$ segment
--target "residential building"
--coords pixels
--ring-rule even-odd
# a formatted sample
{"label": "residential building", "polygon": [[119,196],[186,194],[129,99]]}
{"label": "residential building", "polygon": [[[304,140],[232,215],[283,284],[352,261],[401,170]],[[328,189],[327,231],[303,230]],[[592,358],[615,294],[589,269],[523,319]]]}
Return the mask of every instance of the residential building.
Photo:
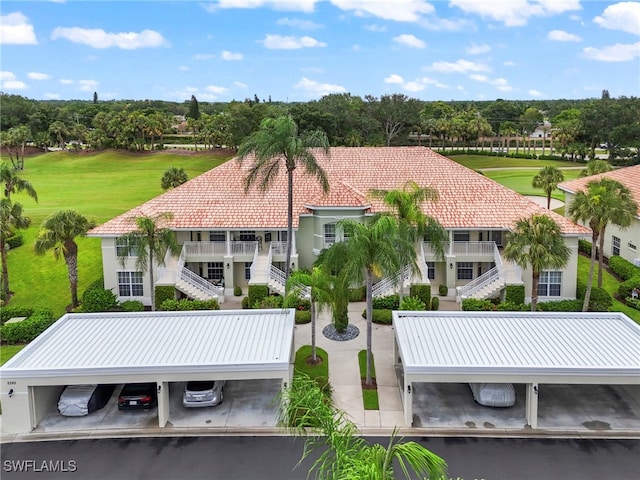
{"label": "residential building", "polygon": [[630,166],[605,173],[563,182],[557,187],[564,192],[566,206],[570,205],[577,192],[585,191],[589,182],[603,178],[609,178],[617,181],[626,186],[631,192],[633,198],[639,207],[629,227],[624,229],[612,224],[606,226],[604,241],[604,255],[608,257],[618,255],[640,266],[640,165]]}
{"label": "residential building", "polygon": [[[309,268],[321,250],[343,239],[337,222],[342,219],[364,220],[368,216],[388,209],[381,201],[368,196],[369,189],[400,189],[409,181],[438,190],[439,200],[422,204],[424,212],[438,220],[450,234],[443,256],[438,256],[428,239],[416,245],[420,272],[414,272],[413,283],[431,283],[435,292],[443,284],[460,297],[487,297],[499,295],[507,283],[524,284],[530,293],[531,272],[524,272],[501,257],[505,236],[519,219],[538,213],[548,214],[560,225],[571,256],[567,267],[562,271],[543,272],[539,289],[540,300],[575,298],[578,238],[588,235],[588,230],[485,177],[425,147],[335,147],[327,154],[317,150],[316,157],[328,177],[330,189],[326,195],[317,180],[299,168],[294,171],[292,268]],[[151,303],[148,273],[135,270],[135,258],[127,259],[123,268],[118,257],[122,235],[134,229],[136,217],[170,212],[174,215],[167,225],[175,232],[182,251],[178,258],[167,257],[155,276],[156,285],[171,285],[188,296],[204,299],[231,293],[234,286],[265,283],[274,291],[282,293],[287,234],[287,185],[285,168],[280,171],[281,178],[264,191],[256,187],[245,191],[244,180],[252,161],[248,157],[242,164],[231,160],[93,229],[88,235],[101,237],[105,288],[113,289],[120,300],[135,299]],[[375,295],[391,294],[394,289],[394,279],[381,279],[374,288]]]}

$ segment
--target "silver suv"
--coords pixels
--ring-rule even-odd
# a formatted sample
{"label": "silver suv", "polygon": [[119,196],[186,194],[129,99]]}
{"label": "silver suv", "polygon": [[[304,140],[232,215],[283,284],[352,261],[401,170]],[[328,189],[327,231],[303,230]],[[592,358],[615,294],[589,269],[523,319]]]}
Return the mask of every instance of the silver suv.
{"label": "silver suv", "polygon": [[186,385],[183,397],[183,406],[188,408],[193,407],[199,407],[216,406],[223,402],[225,381],[189,381]]}

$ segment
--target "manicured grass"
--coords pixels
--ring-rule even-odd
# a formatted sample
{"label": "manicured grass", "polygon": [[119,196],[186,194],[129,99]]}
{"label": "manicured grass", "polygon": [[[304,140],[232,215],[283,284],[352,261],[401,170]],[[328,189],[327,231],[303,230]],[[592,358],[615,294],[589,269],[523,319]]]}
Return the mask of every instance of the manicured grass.
{"label": "manicured grass", "polygon": [[311,345],[304,345],[297,350],[296,354],[294,367],[296,372],[305,374],[314,380],[320,377],[328,380],[329,372],[329,361],[327,352],[321,348],[316,347],[316,355],[322,359],[322,362],[317,365],[311,365],[307,363],[306,359],[312,355],[312,349]]}
{"label": "manicured grass", "polygon": [[[532,179],[539,171],[539,169],[515,169],[511,170],[485,170],[481,173],[504,186],[524,195],[547,196],[542,190],[532,187]],[[562,170],[566,181],[578,178],[580,170]],[[564,193],[557,189],[552,194],[552,198],[564,201]]]}
{"label": "manicured grass", "polygon": [[[363,402],[365,410],[379,410],[379,401],[377,388],[368,389],[362,388]],[[358,355],[360,373],[361,379],[366,379],[366,358],[367,350],[361,350]],[[372,353],[371,362],[371,374],[374,381],[376,377],[375,370],[374,357]]]}
{"label": "manicured grass", "polygon": [[19,352],[25,345],[2,345],[0,348],[0,365],[2,365]]}
{"label": "manicured grass", "polygon": [[[139,155],[111,152],[105,152],[93,155],[58,152],[53,152],[25,159],[25,170],[19,175],[31,183],[38,193],[38,203],[22,193],[13,195],[12,199],[23,204],[25,215],[31,218],[33,226],[22,232],[24,244],[8,253],[8,264],[11,290],[15,292],[9,304],[16,307],[48,308],[57,316],[62,315],[70,301],[70,296],[66,265],[62,259],[56,261],[51,253],[37,257],[33,251],[33,245],[43,219],[55,212],[64,209],[73,209],[98,223],[102,223],[162,193],[160,180],[165,170],[172,166],[184,168],[190,179],[226,161],[228,157],[205,155],[190,156],[163,152],[159,153]],[[79,250],[79,295],[92,282],[102,277],[102,263],[100,238],[82,238],[78,240]]]}
{"label": "manicured grass", "polygon": [[583,169],[584,165],[568,161],[545,160],[509,158],[502,157],[475,155],[453,155],[448,158],[469,168],[482,170],[488,168],[509,168],[513,167],[520,168],[534,168],[538,170],[545,166],[554,166],[560,168],[565,167],[579,167]]}
{"label": "manicured grass", "polygon": [[[603,273],[603,287],[613,298],[613,304],[609,309],[609,311],[622,312],[635,321],[640,324],[640,311],[625,304],[615,299],[615,296],[620,282],[606,270]],[[578,278],[585,284],[587,283],[590,259],[583,255],[579,255],[578,260]],[[598,265],[596,264],[594,271],[593,285],[597,286]]]}

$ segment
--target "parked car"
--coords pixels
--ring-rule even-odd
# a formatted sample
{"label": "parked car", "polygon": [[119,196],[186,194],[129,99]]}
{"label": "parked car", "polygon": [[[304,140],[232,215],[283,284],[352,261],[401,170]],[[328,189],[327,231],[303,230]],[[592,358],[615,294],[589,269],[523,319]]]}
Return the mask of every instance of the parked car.
{"label": "parked car", "polygon": [[156,383],[133,383],[131,384],[125,384],[118,398],[118,410],[149,410],[157,405],[157,387]]}
{"label": "parked car", "polygon": [[183,407],[200,407],[215,406],[220,404],[223,402],[225,381],[189,381],[186,385],[183,395]]}
{"label": "parked car", "polygon": [[470,383],[469,386],[472,392],[474,400],[481,405],[493,407],[512,407],[515,403],[515,391],[512,384],[502,383]]}
{"label": "parked car", "polygon": [[65,387],[58,400],[58,410],[62,416],[84,416],[102,408],[107,404],[115,388],[115,385],[109,384],[84,384],[80,385],[70,385]]}

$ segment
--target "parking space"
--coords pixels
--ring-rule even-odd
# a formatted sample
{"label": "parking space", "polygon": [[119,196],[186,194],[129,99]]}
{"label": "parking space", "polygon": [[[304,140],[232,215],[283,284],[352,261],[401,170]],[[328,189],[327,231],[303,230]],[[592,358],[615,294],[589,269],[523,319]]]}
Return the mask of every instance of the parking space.
{"label": "parking space", "polygon": [[[542,429],[575,430],[593,431],[598,430],[631,430],[640,431],[640,386],[590,385],[539,385],[539,394],[538,427]],[[475,402],[468,384],[438,383],[413,383],[413,426],[426,428],[515,429],[523,429],[526,423],[525,404],[525,384],[515,384],[516,402],[514,406],[506,408],[497,408],[482,406]]]}

